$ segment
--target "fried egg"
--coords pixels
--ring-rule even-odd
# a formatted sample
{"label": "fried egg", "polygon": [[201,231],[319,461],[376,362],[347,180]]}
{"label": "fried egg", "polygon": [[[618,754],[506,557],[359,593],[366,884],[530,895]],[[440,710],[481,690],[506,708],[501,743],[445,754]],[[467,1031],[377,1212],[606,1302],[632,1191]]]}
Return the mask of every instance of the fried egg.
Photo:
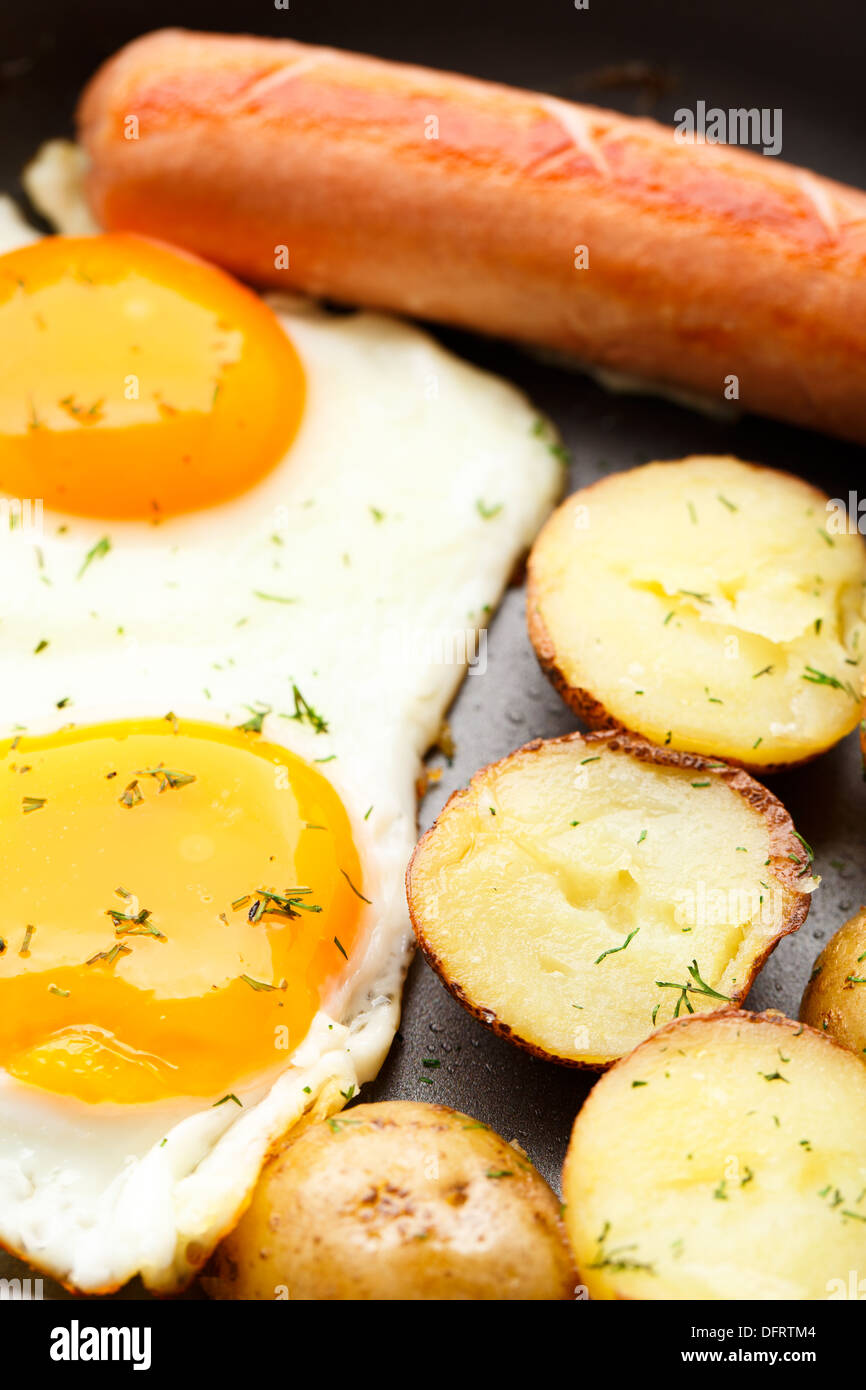
{"label": "fried egg", "polygon": [[260,299],[217,270],[160,244],[125,235],[36,238],[8,202],[0,206],[0,342],[15,346],[0,385],[0,1058],[0,1243],[78,1291],[111,1291],[139,1273],[149,1289],[171,1293],[190,1279],[245,1207],[270,1147],[305,1113],[332,1114],[377,1072],[396,1028],[410,941],[402,877],[413,846],[419,766],[466,669],[482,673],[486,624],[515,564],[553,504],[561,481],[553,432],[517,390],[451,356],[421,331],[373,313],[331,314],[298,299]]}

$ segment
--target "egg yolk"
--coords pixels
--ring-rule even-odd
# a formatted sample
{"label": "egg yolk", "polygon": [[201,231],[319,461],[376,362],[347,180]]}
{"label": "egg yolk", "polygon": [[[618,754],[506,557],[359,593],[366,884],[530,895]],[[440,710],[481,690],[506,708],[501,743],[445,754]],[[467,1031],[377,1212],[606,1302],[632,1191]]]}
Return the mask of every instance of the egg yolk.
{"label": "egg yolk", "polygon": [[284,457],[301,420],[305,390],[304,373],[294,348],[269,307],[222,272],[193,257],[137,235],[115,234],[80,238],[50,237],[0,257],[0,341],[8,347],[0,380],[0,492],[17,498],[42,499],[44,506],[88,517],[156,520],[225,501],[258,483]]}
{"label": "egg yolk", "polygon": [[0,744],[0,1067],[22,1081],[87,1102],[136,1103],[181,1096],[228,1098],[244,1082],[275,1074],[306,1035],[315,1013],[348,975],[364,912],[364,884],[347,812],[331,783],[306,761],[255,734],[167,719],[111,723]]}

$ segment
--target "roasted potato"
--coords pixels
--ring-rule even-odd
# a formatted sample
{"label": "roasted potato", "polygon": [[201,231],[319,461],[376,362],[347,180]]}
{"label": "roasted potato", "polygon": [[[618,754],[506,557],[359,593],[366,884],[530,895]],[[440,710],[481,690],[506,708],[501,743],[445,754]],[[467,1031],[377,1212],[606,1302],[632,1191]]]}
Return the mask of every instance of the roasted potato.
{"label": "roasted potato", "polygon": [[863,585],[866,580],[866,545],[823,494],[791,475],[724,457],[693,457],[677,462],[655,463],[609,476],[572,496],[557,510],[536,539],[528,564],[528,625],[538,660],[566,702],[594,728],[625,727],[665,746],[722,757],[754,770],[770,770],[801,762],[826,750],[854,728],[860,713],[853,664],[863,652]]}
{"label": "roasted potato", "polygon": [[797,929],[807,915],[812,887],[810,856],[779,800],[740,769],[656,746],[632,735],[611,732],[534,742],[477,773],[468,788],[457,792],[416,848],[406,879],[410,912],[419,945],[450,991],[483,1023],[537,1055],[572,1065],[604,1067],[645,1038],[655,1026],[679,1014],[723,1008],[744,998],[755,973],[781,937]]}
{"label": "roasted potato", "polygon": [[850,1271],[866,1272],[866,1067],[831,1039],[780,1015],[731,1011],[679,1020],[659,1030],[600,1080],[575,1122],[563,1175],[566,1222],[582,1281],[591,1299],[820,1299],[849,1297]]}
{"label": "roasted potato", "polygon": [[816,962],[801,1003],[800,1018],[816,1029],[828,1033],[844,1046],[866,1059],[866,908],[862,908],[837,931],[824,948]]}
{"label": "roasted potato", "polygon": [[556,1197],[525,1156],[484,1125],[444,1106],[407,1102],[362,1104],[292,1136],[264,1170],[248,1211],[217,1251],[206,1286],[212,1296],[237,1299],[371,1300],[556,1300],[574,1296],[575,1275]]}

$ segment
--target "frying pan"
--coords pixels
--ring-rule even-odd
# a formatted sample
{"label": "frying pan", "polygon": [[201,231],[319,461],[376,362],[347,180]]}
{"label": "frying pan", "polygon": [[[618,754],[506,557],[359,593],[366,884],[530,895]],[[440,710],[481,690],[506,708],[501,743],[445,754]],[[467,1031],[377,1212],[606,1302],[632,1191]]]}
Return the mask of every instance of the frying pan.
{"label": "frying pan", "polygon": [[[784,159],[861,187],[866,186],[862,84],[863,21],[859,0],[823,0],[819,12],[810,0],[727,0],[723,6],[699,6],[692,0],[592,0],[580,11],[571,0],[443,0],[411,7],[399,0],[289,0],[289,9],[237,0],[89,0],[46,0],[0,19],[0,173],[5,190],[25,202],[18,178],[21,167],[44,139],[69,133],[76,95],[98,63],[133,36],[164,25],[287,36],[490,78],[672,122],[675,109],[704,100],[708,106],[782,108]],[[866,451],[750,416],[727,424],[655,399],[611,395],[576,373],[549,366],[507,344],[435,330],[453,350],[517,383],[558,424],[572,453],[570,489],[644,461],[723,452],[800,474],[836,497],[860,486]],[[378,1080],[365,1090],[363,1099],[405,1098],[441,1102],[468,1111],[523,1147],[556,1187],[572,1121],[594,1078],[533,1059],[482,1029],[451,999],[420,957],[410,970],[400,1031]],[[813,848],[823,881],[805,928],[782,942],[755,982],[747,1007],[779,1009],[794,1016],[819,945],[866,899],[866,865],[861,850],[865,789],[854,735],[824,757],[797,771],[767,779]],[[558,735],[576,726],[536,666],[525,632],[522,591],[512,587],[489,630],[487,673],[465,683],[449,716],[457,750],[450,765],[439,754],[429,760],[441,773],[421,806],[421,828],[429,826],[449,795],[481,766],[534,737]],[[0,1253],[0,1278],[27,1272],[16,1261]],[[69,1297],[46,1279],[46,1296]],[[117,1297],[142,1297],[134,1283]],[[421,1065],[432,1056],[441,1062],[436,1070]]]}

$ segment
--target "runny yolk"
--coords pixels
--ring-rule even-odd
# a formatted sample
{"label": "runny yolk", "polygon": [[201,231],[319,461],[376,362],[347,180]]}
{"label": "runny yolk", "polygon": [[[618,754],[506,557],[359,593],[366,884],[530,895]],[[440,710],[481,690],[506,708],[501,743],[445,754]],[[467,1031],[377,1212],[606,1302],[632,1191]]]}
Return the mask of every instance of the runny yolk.
{"label": "runny yolk", "polygon": [[0,257],[0,341],[8,347],[0,376],[0,492],[12,497],[42,499],[44,506],[83,516],[151,520],[220,503],[255,485],[283,458],[299,426],[306,387],[300,360],[273,312],[262,301],[222,272],[193,257],[137,235],[115,234],[81,238],[50,237]]}
{"label": "runny yolk", "polygon": [[121,722],[4,742],[0,748],[0,945],[0,1067],[26,1083],[87,1102],[135,1103],[182,1096],[224,1097],[248,1080],[275,1074],[306,1035],[315,1012],[348,975],[364,912],[362,872],[347,812],[329,780],[302,759],[256,735],[168,719]]}

